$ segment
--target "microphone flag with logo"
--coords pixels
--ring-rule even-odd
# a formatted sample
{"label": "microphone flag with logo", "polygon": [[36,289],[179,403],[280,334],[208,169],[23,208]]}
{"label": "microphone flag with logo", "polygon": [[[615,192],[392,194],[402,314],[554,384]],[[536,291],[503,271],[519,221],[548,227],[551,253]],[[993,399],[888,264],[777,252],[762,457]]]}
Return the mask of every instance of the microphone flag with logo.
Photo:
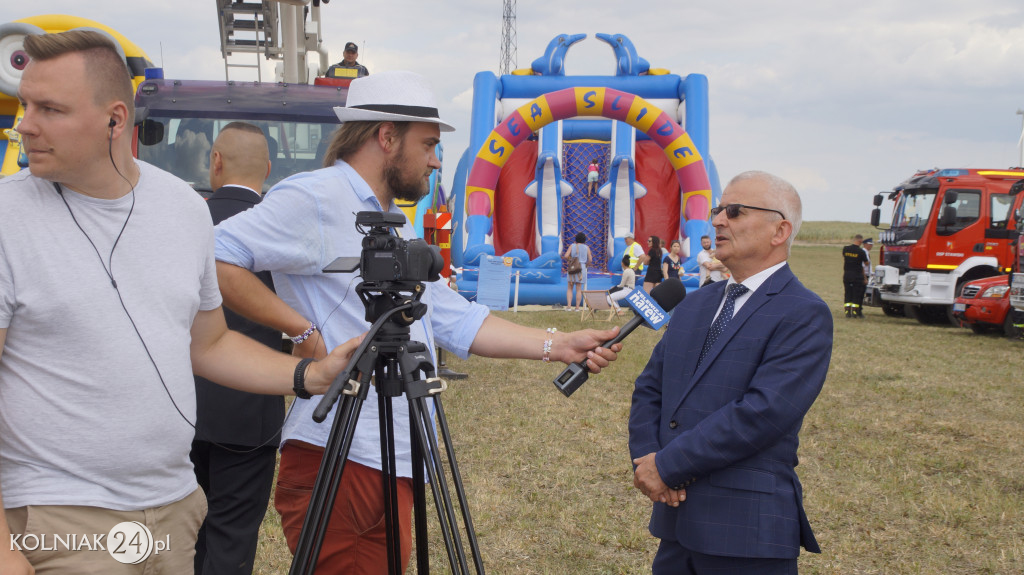
{"label": "microphone flag with logo", "polygon": [[[641,324],[656,330],[663,326],[669,319],[668,313],[686,297],[686,289],[678,278],[669,278],[654,287],[649,295],[641,288],[636,288],[624,299],[636,314],[624,325],[616,337],[600,346],[607,348],[621,341]],[[589,372],[584,361],[569,364],[552,383],[567,397],[587,381]]]}

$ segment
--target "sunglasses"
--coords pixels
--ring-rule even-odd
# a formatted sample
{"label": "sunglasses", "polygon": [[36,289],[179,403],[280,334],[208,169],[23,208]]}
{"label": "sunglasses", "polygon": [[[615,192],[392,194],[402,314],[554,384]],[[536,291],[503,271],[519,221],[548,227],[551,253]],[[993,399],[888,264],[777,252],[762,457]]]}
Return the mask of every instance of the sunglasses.
{"label": "sunglasses", "polygon": [[783,220],[786,220],[785,215],[780,211],[774,209],[733,203],[725,206],[720,206],[710,209],[710,217],[713,218],[724,211],[728,219],[734,219],[740,216],[743,208],[762,211],[773,212],[779,214]]}

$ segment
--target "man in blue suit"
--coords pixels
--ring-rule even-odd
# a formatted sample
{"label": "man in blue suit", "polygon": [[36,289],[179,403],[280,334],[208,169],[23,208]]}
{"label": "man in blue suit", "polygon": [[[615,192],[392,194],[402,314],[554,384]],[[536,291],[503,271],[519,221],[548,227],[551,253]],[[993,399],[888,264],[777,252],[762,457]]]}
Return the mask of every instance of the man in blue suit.
{"label": "man in blue suit", "polygon": [[820,552],[802,505],[802,487],[796,474],[798,435],[804,417],[821,390],[830,362],[833,333],[831,313],[825,303],[797,280],[785,262],[801,221],[801,203],[796,190],[784,180],[764,172],[746,172],[735,177],[725,189],[719,206],[712,210],[718,257],[732,272],[732,278],[692,293],[676,310],[667,330],[635,385],[629,422],[629,445],[635,468],[634,485],[654,502],[649,530],[662,541],[652,567],[653,574],[796,574],[799,548]]}

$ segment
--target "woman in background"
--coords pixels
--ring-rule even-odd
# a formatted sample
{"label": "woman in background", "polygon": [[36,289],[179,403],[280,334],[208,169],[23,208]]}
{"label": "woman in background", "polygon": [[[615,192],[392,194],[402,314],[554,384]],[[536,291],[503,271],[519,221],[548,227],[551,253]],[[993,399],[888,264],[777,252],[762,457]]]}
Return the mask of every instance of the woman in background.
{"label": "woman in background", "polygon": [[661,263],[663,252],[660,239],[656,236],[650,236],[648,243],[648,251],[645,257],[645,264],[647,264],[646,273],[644,280],[643,288],[648,294],[659,283],[663,280]]}
{"label": "woman in background", "polygon": [[[586,237],[584,233],[580,232],[575,235],[575,242],[568,247],[562,258],[568,260],[572,257],[576,257],[579,261],[581,266],[580,272],[568,274],[567,293],[567,305],[566,309],[569,311],[577,311],[582,310],[583,298],[582,291],[586,289],[587,267],[589,260],[589,248],[585,245]],[[576,293],[576,306],[573,308],[573,293],[575,287]]]}
{"label": "woman in background", "polygon": [[682,265],[680,253],[681,249],[681,244],[679,240],[673,240],[670,245],[669,252],[664,255],[662,261],[662,273],[663,279],[674,278],[679,278]]}

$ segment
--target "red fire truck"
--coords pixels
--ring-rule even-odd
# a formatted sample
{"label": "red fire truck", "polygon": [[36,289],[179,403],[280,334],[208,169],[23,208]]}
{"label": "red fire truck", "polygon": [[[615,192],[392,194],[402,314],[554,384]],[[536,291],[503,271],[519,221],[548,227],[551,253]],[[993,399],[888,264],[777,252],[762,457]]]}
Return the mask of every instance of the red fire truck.
{"label": "red fire truck", "polygon": [[[1024,333],[1024,237],[1019,237],[1016,248],[1017,252],[1016,268],[1010,279],[1009,299],[1012,307],[1010,313],[1010,322],[1015,330],[1007,335],[1021,337]],[[1018,230],[1024,229],[1024,208],[1018,208],[1017,213]],[[1019,188],[1024,189],[1024,182],[1021,182],[1015,189]]]}
{"label": "red fire truck", "polygon": [[[1017,224],[1014,216],[1024,194],[1010,193],[1011,185],[1024,178],[1024,169],[1014,168],[1005,170],[949,169],[921,171],[894,188],[887,198],[895,202],[890,227],[880,233],[880,263],[868,284],[867,301],[869,305],[881,306],[887,315],[907,315],[925,323],[950,322],[958,326],[952,307],[964,284],[975,279],[1009,273],[1013,262]],[[880,193],[874,199],[871,223],[878,228],[884,195]]]}

